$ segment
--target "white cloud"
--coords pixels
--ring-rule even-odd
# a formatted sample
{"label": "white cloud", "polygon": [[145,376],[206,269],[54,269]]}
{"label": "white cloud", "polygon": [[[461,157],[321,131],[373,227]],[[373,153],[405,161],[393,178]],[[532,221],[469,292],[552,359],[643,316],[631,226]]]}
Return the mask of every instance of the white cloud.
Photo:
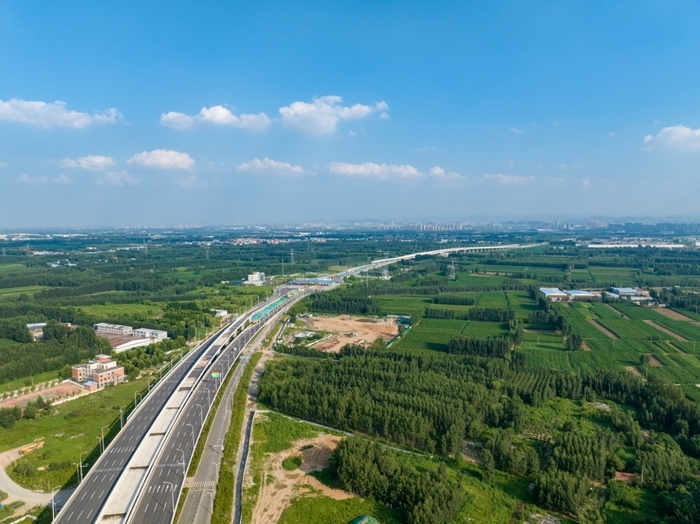
{"label": "white cloud", "polygon": [[681,125],[677,125],[663,128],[655,136],[647,135],[644,139],[644,143],[649,144],[653,142],[669,148],[691,150],[700,149],[700,129],[693,129],[689,127]]}
{"label": "white cloud", "polygon": [[485,174],[480,178],[486,182],[492,182],[496,183],[500,185],[509,186],[515,186],[527,184],[535,181],[535,177],[531,176],[518,176],[514,175],[494,174]]}
{"label": "white cloud", "polygon": [[146,151],[135,154],[128,159],[126,163],[145,167],[163,169],[191,169],[196,162],[186,153],[171,150],[159,149],[151,151]]}
{"label": "white cloud", "polygon": [[388,106],[384,101],[371,105],[355,104],[351,106],[342,106],[342,97],[336,96],[314,97],[311,103],[298,101],[279,109],[283,123],[296,130],[317,135],[333,133],[340,122],[367,118],[374,113],[379,113],[381,118],[388,118]]}
{"label": "white cloud", "polygon": [[37,178],[34,178],[29,175],[25,173],[18,178],[18,183],[29,184],[45,184],[49,183],[62,184],[72,184],[73,182],[70,178],[65,175],[59,175],[50,179],[46,176],[42,176]]}
{"label": "white cloud", "polygon": [[217,105],[209,108],[203,107],[197,115],[191,116],[183,113],[175,112],[162,113],[160,121],[162,125],[176,129],[188,129],[200,124],[228,125],[240,128],[260,131],[265,129],[271,124],[271,120],[265,113],[253,114],[242,114],[239,116],[234,115],[229,109],[221,105]]}
{"label": "white cloud", "polygon": [[106,174],[104,178],[106,182],[113,185],[122,186],[126,185],[131,186],[139,184],[142,178],[131,175],[125,170],[119,171],[113,171]]}
{"label": "white cloud", "polygon": [[240,172],[259,173],[266,173],[282,175],[300,175],[305,173],[304,169],[299,166],[292,166],[291,164],[278,161],[266,157],[262,160],[255,158],[236,167],[236,170]]}
{"label": "white cloud", "polygon": [[60,167],[79,168],[89,170],[103,170],[116,164],[116,162],[110,157],[98,155],[90,155],[75,159],[65,158],[59,162]]}
{"label": "white cloud", "polygon": [[178,184],[182,187],[188,189],[190,189],[194,187],[199,184],[199,182],[198,178],[194,175],[190,175],[190,176],[184,178],[179,181]]}
{"label": "white cloud", "polygon": [[509,128],[509,131],[515,134],[523,134],[524,132],[524,130],[519,128]]}
{"label": "white cloud", "polygon": [[426,175],[413,166],[407,165],[378,164],[369,162],[357,164],[333,162],[326,165],[330,173],[342,176],[351,176],[369,178],[375,178],[384,180],[389,178],[412,179],[422,178]]}
{"label": "white cloud", "polygon": [[560,164],[559,168],[563,170],[567,170],[569,167],[568,165],[561,163],[563,164]]}
{"label": "white cloud", "polygon": [[466,178],[460,174],[456,172],[446,172],[442,167],[436,166],[429,170],[428,175],[431,178],[440,182],[460,182]]}
{"label": "white cloud", "polygon": [[58,101],[50,103],[39,101],[30,101],[14,98],[7,101],[0,100],[0,121],[6,121],[46,128],[59,127],[69,127],[78,129],[97,124],[113,124],[123,117],[116,109],[112,108],[100,112],[84,113],[67,109],[65,102]]}
{"label": "white cloud", "polygon": [[73,182],[74,181],[65,175],[61,174],[51,179],[52,183],[63,184],[72,184]]}
{"label": "white cloud", "polygon": [[9,164],[5,162],[0,162],[0,168],[5,168],[9,167]]}
{"label": "white cloud", "polygon": [[612,131],[607,134],[607,137],[612,138],[616,136],[616,133]]}
{"label": "white cloud", "polygon": [[514,160],[510,160],[508,163],[509,166],[511,167],[515,166],[515,164]]}

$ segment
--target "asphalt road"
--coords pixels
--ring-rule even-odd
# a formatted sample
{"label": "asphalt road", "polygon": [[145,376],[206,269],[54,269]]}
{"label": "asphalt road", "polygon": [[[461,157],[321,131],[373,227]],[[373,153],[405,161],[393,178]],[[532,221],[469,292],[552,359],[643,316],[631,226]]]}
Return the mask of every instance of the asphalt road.
{"label": "asphalt road", "polygon": [[189,491],[178,522],[193,524],[205,524],[210,522],[213,500],[215,495],[219,469],[223,451],[223,445],[230,422],[233,397],[245,366],[239,365],[236,369],[213,419],[199,465],[194,476],[188,480]]}
{"label": "asphalt road", "polygon": [[[114,439],[57,516],[55,522],[63,524],[90,523],[95,521],[103,504],[109,495],[136,448],[143,439],[154,420],[185,376],[193,373],[198,374],[199,370],[192,371],[192,365],[203,355],[211,349],[216,336],[213,337],[199,348],[185,356],[185,363],[175,369],[147,396],[142,400],[138,410],[133,414],[128,422]],[[234,322],[233,329],[237,328]]]}
{"label": "asphalt road", "polygon": [[[265,320],[245,330],[224,350],[198,385],[172,428],[134,507],[126,521],[131,524],[170,524],[173,520],[181,490],[186,478],[186,468],[190,461],[197,441],[218,388],[231,367],[249,341],[266,325],[269,319],[275,318],[277,312],[288,307],[290,303],[286,302],[272,311]],[[211,490],[212,499],[206,500],[211,495],[203,495],[207,503],[209,513],[215,491],[215,484],[218,479],[218,465],[210,469],[207,465],[203,474],[212,478],[213,483]],[[218,371],[222,374],[219,380],[212,378],[210,371]],[[190,520],[181,520],[190,524]],[[210,518],[206,518],[205,522],[209,522]]]}
{"label": "asphalt road", "polygon": [[[141,493],[127,520],[128,523],[151,524],[168,524],[173,519],[179,494],[184,482],[187,468],[208,413],[221,381],[226,375],[243,348],[264,324],[259,323],[243,332],[233,343],[224,350],[196,387],[169,433],[162,450],[152,467],[152,471],[141,489]],[[212,378],[211,371],[218,371],[221,375],[220,379]]]}

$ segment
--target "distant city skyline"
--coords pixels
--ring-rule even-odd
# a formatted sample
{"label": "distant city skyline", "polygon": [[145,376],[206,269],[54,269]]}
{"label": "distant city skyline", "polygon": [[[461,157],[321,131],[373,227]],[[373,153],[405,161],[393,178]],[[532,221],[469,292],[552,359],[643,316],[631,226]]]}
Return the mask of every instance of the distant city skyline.
{"label": "distant city skyline", "polygon": [[495,4],[400,2],[337,4],[311,2],[251,4],[160,2],[91,2],[29,4],[12,0],[0,5],[0,228],[127,226],[133,224],[225,224],[379,221],[447,221],[614,217],[700,220],[700,34],[700,4],[688,0],[672,3],[622,1],[610,5],[506,2]]}

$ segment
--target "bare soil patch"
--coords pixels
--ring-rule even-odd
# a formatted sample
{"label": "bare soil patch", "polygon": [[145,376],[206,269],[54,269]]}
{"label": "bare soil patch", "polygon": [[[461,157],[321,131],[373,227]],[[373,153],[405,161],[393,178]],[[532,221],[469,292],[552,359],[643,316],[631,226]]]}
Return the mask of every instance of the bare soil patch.
{"label": "bare soil patch", "polygon": [[652,320],[644,320],[644,322],[658,330],[680,341],[688,341],[684,338],[670,330],[653,322]]}
{"label": "bare soil patch", "polygon": [[607,336],[614,339],[618,339],[620,337],[618,337],[612,332],[596,321],[592,319],[589,319],[589,322],[597,329]]}
{"label": "bare soil patch", "polygon": [[35,399],[40,396],[46,400],[54,400],[65,395],[69,397],[75,393],[82,393],[82,389],[69,382],[67,382],[36,391],[0,402],[0,408],[10,408],[16,406],[25,407],[27,403]]}
{"label": "bare soil patch", "polygon": [[585,351],[592,351],[590,347],[585,340],[583,341],[582,342],[582,349]]}
{"label": "bare soil patch", "polygon": [[634,481],[634,474],[631,473],[619,472],[616,471],[614,480],[624,482],[629,485],[632,485]]}
{"label": "bare soil patch", "polygon": [[527,329],[523,329],[523,332],[530,333],[540,334],[555,335],[560,335],[562,334],[560,330],[547,330]]}
{"label": "bare soil patch", "polygon": [[649,365],[653,367],[664,367],[664,364],[658,360],[655,356],[651,355],[649,355]]}
{"label": "bare soil patch", "polygon": [[[252,524],[265,524],[278,522],[285,508],[289,506],[293,498],[298,495],[311,496],[326,496],[337,500],[341,500],[354,497],[350,493],[340,490],[329,488],[310,475],[311,472],[320,471],[328,467],[329,459],[342,437],[332,435],[322,434],[315,438],[299,440],[293,443],[292,449],[268,455],[265,460],[261,476],[262,482],[255,507],[253,511]],[[282,465],[283,461],[290,456],[302,456],[302,464],[298,469],[291,471],[285,470]]]}
{"label": "bare soil patch", "polygon": [[642,374],[636,366],[625,366],[625,369],[635,375],[640,377],[644,376]]}
{"label": "bare soil patch", "polygon": [[658,308],[653,308],[656,312],[671,319],[681,321],[690,321],[694,320],[678,312],[667,308],[660,307]]}
{"label": "bare soil patch", "polygon": [[313,317],[307,320],[307,325],[309,329],[331,333],[335,336],[331,338],[318,343],[312,347],[323,351],[338,352],[345,344],[370,344],[378,338],[382,338],[386,343],[398,335],[398,325],[392,320],[355,317],[347,315],[331,317]]}

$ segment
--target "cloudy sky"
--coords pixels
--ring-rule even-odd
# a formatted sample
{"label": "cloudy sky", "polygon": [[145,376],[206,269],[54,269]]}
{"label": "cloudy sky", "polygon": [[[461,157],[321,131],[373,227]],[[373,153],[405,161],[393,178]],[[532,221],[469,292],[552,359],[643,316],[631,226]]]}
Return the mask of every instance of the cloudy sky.
{"label": "cloudy sky", "polygon": [[466,2],[199,2],[111,1],[33,2],[0,0],[0,227],[202,224],[390,219],[403,220],[540,217],[700,215],[700,2],[695,0],[590,2],[526,1]]}

